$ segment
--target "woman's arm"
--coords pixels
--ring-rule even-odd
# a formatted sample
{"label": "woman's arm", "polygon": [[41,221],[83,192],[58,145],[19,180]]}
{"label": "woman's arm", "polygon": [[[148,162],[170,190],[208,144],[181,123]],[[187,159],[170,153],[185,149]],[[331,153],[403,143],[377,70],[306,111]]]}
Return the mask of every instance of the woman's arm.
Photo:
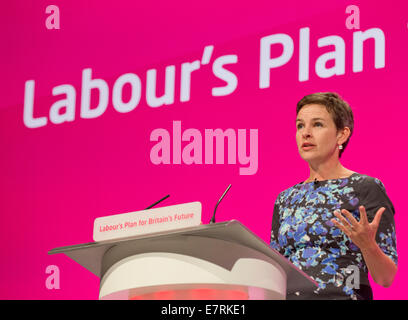
{"label": "woman's arm", "polygon": [[[371,276],[376,283],[384,287],[389,287],[392,283],[397,271],[397,266],[380,248],[375,239],[381,217],[385,210],[382,206],[377,212],[372,222],[368,222],[366,211],[364,206],[359,206],[360,216],[360,221],[357,221],[350,212],[344,209],[341,212],[337,211],[333,214],[340,220],[332,219],[331,221],[347,235],[355,245],[359,247],[362,253]],[[344,217],[341,213],[342,213],[346,216]]]}
{"label": "woman's arm", "polygon": [[390,257],[387,256],[381,249],[375,241],[371,246],[368,246],[360,249],[362,253],[370,274],[373,280],[378,284],[384,287],[389,287],[393,282],[395,275],[397,271],[397,267]]}

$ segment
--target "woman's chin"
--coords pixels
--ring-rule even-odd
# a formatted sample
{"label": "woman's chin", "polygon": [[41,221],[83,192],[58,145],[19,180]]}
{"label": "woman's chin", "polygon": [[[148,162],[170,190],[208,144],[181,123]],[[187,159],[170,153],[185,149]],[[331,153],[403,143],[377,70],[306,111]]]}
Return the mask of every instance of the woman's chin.
{"label": "woman's chin", "polygon": [[300,152],[300,155],[303,160],[309,163],[315,161],[319,159],[319,157],[315,154],[310,153],[306,152]]}

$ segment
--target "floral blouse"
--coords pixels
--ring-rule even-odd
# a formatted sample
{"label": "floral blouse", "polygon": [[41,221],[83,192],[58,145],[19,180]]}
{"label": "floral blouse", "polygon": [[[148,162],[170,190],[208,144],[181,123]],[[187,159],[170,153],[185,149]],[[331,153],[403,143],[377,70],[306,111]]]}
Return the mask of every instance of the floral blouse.
{"label": "floral blouse", "polygon": [[358,221],[360,217],[359,206],[363,205],[366,209],[368,221],[372,221],[378,209],[382,207],[386,208],[381,218],[376,237],[376,241],[385,254],[397,264],[396,238],[394,217],[395,211],[393,205],[387,195],[383,183],[376,178],[354,172],[349,178],[334,179],[322,181],[297,184],[279,194],[274,205],[270,246],[315,280],[320,285],[315,291],[309,292],[299,287],[297,292],[288,292],[287,299],[372,299],[372,292],[368,278],[368,270],[360,250],[348,237],[330,221],[334,217],[334,210],[347,209]]}

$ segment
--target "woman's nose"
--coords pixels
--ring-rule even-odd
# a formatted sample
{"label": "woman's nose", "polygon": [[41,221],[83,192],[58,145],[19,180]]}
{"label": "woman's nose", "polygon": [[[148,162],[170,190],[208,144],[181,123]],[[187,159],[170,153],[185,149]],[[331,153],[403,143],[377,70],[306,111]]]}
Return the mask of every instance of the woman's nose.
{"label": "woman's nose", "polygon": [[311,131],[309,127],[305,127],[302,133],[303,137],[310,137],[311,135]]}

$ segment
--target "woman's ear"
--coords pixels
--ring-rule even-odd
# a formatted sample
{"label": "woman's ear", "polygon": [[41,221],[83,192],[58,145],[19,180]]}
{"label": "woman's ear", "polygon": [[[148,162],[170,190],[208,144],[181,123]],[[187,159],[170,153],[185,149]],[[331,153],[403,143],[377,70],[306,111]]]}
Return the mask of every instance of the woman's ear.
{"label": "woman's ear", "polygon": [[344,127],[344,128],[339,130],[338,133],[337,138],[339,139],[338,142],[340,144],[342,144],[346,142],[350,136],[351,134],[350,128],[348,127]]}

